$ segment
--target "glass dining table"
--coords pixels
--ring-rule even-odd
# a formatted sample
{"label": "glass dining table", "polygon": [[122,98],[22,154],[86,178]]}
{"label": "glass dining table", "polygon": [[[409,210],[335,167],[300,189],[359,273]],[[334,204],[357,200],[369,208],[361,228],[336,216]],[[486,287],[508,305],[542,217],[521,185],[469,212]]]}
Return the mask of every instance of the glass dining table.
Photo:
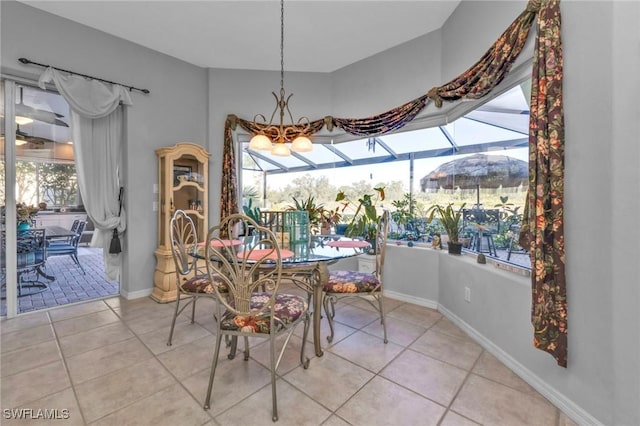
{"label": "glass dining table", "polygon": [[[281,250],[283,277],[293,279],[300,288],[302,283],[308,283],[305,290],[311,293],[311,301],[313,308],[313,325],[314,349],[317,356],[323,356],[320,331],[321,327],[323,289],[329,278],[329,271],[328,266],[342,259],[364,254],[371,247],[368,242],[337,235],[313,235],[308,242],[284,244]],[[239,237],[237,241],[239,251],[249,249],[257,239],[252,237]]]}

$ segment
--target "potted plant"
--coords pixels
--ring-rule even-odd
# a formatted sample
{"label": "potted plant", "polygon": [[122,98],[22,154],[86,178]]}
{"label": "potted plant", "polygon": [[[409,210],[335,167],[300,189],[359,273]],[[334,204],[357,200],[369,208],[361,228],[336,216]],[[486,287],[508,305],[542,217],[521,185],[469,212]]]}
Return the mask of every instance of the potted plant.
{"label": "potted plant", "polygon": [[[248,204],[243,206],[243,210],[244,214],[254,220],[257,224],[261,225],[261,210],[259,206],[253,206],[253,198],[249,198]],[[252,228],[245,230],[244,229],[245,235],[253,235],[254,229]]]}
{"label": "potted plant", "polygon": [[35,206],[17,203],[16,210],[18,229],[20,231],[28,230],[33,223],[35,215],[38,213],[39,209]]}
{"label": "potted plant", "polygon": [[463,210],[466,204],[464,202],[459,209],[455,210],[452,203],[451,203],[444,207],[437,204],[432,205],[427,211],[428,215],[428,224],[432,221],[437,212],[440,221],[448,236],[448,250],[450,254],[461,254],[462,245],[459,241],[459,234],[461,227],[461,221]]}
{"label": "potted plant", "polygon": [[378,201],[383,201],[385,197],[384,187],[376,187],[373,194],[364,194],[358,199],[357,203],[346,200],[346,195],[342,191],[337,194],[336,201],[343,203],[342,212],[344,213],[345,209],[353,204],[355,211],[354,215],[347,227],[345,235],[352,238],[357,237],[361,237],[370,242],[374,247],[377,227],[380,216],[377,211],[376,205]]}
{"label": "potted plant", "polygon": [[321,204],[316,204],[314,196],[309,196],[305,199],[298,200],[296,197],[292,197],[294,205],[287,208],[288,211],[308,211],[309,223],[310,224],[312,233],[319,233],[323,225],[323,218],[324,206]]}

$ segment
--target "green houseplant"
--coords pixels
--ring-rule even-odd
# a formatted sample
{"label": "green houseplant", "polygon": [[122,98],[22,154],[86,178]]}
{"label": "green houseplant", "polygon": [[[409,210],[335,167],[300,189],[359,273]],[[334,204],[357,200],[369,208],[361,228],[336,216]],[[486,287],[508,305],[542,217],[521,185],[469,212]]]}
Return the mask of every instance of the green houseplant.
{"label": "green houseplant", "polygon": [[461,221],[464,207],[465,207],[466,203],[462,204],[459,209],[455,210],[452,203],[451,203],[446,206],[435,204],[430,207],[427,211],[428,216],[427,221],[429,224],[433,219],[436,214],[437,214],[440,221],[448,236],[448,251],[452,254],[460,254],[461,252],[462,245],[459,241],[459,234],[462,223]]}
{"label": "green houseplant", "polygon": [[348,201],[345,194],[342,191],[337,194],[336,201],[343,203],[342,213],[345,209],[350,206],[355,209],[354,216],[348,224],[345,235],[352,238],[357,237],[361,237],[370,242],[375,241],[377,224],[380,218],[376,208],[376,203],[385,199],[384,187],[376,187],[373,194],[364,194],[355,202]]}

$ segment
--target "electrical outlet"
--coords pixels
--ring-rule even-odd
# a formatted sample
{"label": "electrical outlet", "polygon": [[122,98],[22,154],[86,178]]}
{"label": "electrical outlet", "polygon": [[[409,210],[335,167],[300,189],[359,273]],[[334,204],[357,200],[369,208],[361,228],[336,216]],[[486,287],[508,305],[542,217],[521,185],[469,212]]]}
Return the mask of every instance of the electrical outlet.
{"label": "electrical outlet", "polygon": [[157,201],[153,201],[152,207],[152,211],[158,211],[158,203]]}
{"label": "electrical outlet", "polygon": [[465,301],[470,303],[471,301],[471,292],[470,287],[465,287],[464,290],[464,297]]}
{"label": "electrical outlet", "polygon": [[153,185],[153,192],[154,194],[158,194],[159,188],[158,190],[158,185],[159,184],[155,183]]}

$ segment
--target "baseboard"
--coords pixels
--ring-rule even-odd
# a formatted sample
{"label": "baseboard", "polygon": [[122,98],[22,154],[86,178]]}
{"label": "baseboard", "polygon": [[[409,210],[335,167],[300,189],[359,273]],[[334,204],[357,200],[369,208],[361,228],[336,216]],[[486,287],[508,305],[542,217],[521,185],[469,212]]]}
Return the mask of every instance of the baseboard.
{"label": "baseboard", "polygon": [[443,315],[469,335],[475,341],[504,364],[565,414],[578,424],[583,425],[603,426],[603,424],[578,405],[550,385],[488,339],[477,331],[467,323],[441,305],[437,308]]}
{"label": "baseboard", "polygon": [[152,288],[130,292],[128,292],[121,288],[121,290],[120,295],[126,299],[129,300],[145,297],[147,297],[151,295],[153,289]]}
{"label": "baseboard", "polygon": [[436,310],[438,309],[438,303],[432,300],[420,298],[412,296],[409,296],[405,294],[387,290],[385,289],[383,292],[386,297],[397,300],[414,304],[422,306]]}

